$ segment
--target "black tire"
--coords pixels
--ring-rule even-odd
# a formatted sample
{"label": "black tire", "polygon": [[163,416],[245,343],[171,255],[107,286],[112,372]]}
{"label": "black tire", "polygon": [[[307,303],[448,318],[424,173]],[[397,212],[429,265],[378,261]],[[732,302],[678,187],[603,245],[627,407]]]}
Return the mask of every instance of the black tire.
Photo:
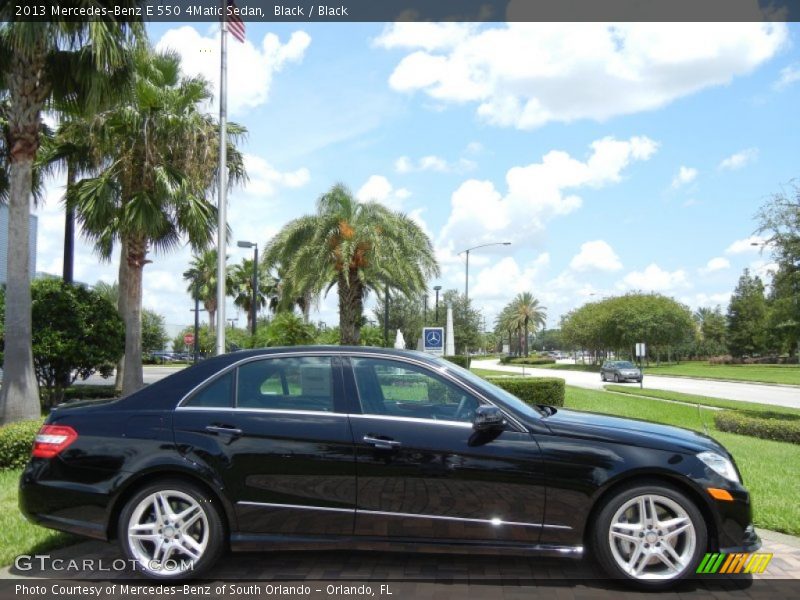
{"label": "black tire", "polygon": [[619,378],[618,374],[615,373],[613,377],[614,384],[615,383],[619,383]]}
{"label": "black tire", "polygon": [[[151,579],[172,581],[199,577],[214,565],[224,552],[226,547],[225,538],[226,534],[216,499],[196,484],[180,479],[168,479],[164,478],[149,484],[136,491],[128,500],[120,512],[117,526],[118,540],[123,554],[136,571]],[[135,553],[128,535],[130,521],[138,505],[149,496],[157,492],[168,492],[175,491],[191,497],[197,504],[205,516],[207,527],[207,544],[200,558],[196,559],[191,568],[180,572],[166,570],[157,572],[140,563]],[[200,527],[205,528],[204,522]]]}
{"label": "black tire", "polygon": [[[662,590],[671,588],[687,576],[695,573],[698,565],[707,550],[708,536],[705,521],[700,511],[694,502],[677,488],[662,482],[637,482],[620,489],[604,501],[596,515],[590,537],[591,545],[594,555],[607,574],[614,579],[622,579],[642,590]],[[630,500],[643,495],[662,496],[678,504],[688,516],[694,528],[695,544],[693,552],[687,551],[687,560],[682,570],[670,579],[644,579],[638,578],[624,571],[615,558],[609,539],[609,533],[613,518],[617,511]],[[660,564],[656,559],[655,564],[660,568]]]}
{"label": "black tire", "polygon": [[606,378],[604,372],[601,371],[601,381],[604,382],[606,381]]}

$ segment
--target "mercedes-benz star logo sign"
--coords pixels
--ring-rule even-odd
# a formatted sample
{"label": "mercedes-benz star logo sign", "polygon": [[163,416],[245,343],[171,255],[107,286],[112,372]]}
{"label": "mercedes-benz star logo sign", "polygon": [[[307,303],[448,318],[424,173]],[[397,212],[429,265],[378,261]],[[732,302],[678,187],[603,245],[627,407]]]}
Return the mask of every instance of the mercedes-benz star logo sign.
{"label": "mercedes-benz star logo sign", "polygon": [[437,346],[441,344],[441,334],[437,331],[431,331],[426,334],[426,341],[428,345],[433,346]]}

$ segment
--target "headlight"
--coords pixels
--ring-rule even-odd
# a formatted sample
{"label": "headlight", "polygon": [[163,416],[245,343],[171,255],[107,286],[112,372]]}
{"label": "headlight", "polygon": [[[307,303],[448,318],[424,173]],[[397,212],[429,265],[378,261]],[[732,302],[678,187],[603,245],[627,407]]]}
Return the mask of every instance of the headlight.
{"label": "headlight", "polygon": [[714,452],[708,451],[697,454],[697,457],[708,466],[716,472],[728,480],[740,483],[740,480],[733,464],[730,460]]}

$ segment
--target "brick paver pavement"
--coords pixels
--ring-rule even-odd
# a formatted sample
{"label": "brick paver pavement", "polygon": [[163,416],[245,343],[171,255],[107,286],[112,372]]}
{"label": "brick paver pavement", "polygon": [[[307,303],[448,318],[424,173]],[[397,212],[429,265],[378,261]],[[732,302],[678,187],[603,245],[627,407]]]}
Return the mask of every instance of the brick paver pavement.
{"label": "brick paver pavement", "polygon": [[[620,582],[607,579],[593,561],[512,556],[499,556],[329,550],[277,551],[262,553],[240,553],[227,555],[209,575],[213,582],[239,586],[222,595],[228,598],[244,598],[249,585],[260,586],[258,598],[272,597],[353,598],[371,596],[346,587],[370,586],[372,596],[386,600],[398,600],[407,598],[442,599],[488,598],[506,600],[541,597],[570,600],[612,597],[617,600],[641,595],[625,588]],[[775,554],[766,572],[751,579],[747,576],[697,576],[665,596],[679,598],[767,598],[771,600],[800,597],[800,539],[760,530],[764,545],[762,551]],[[24,597],[10,592],[12,582],[41,583],[42,579],[105,581],[130,581],[130,571],[71,572],[33,569],[24,571],[11,567],[0,570],[2,598]],[[74,559],[83,565],[86,560],[101,561],[106,568],[121,556],[116,545],[90,541],[50,552],[52,558]],[[306,585],[311,594],[278,593],[267,585]],[[171,595],[174,600],[197,600],[198,595]],[[388,585],[391,597],[381,591],[380,584]]]}

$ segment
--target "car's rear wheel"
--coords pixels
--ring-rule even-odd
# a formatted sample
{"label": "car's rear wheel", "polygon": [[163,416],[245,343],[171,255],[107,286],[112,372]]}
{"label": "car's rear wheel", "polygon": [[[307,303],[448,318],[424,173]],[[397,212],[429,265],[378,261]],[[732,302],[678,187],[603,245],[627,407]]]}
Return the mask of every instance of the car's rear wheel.
{"label": "car's rear wheel", "polygon": [[605,382],[606,381],[606,377],[604,372],[601,371],[601,381]]}
{"label": "car's rear wheel", "polygon": [[206,491],[193,484],[178,480],[163,480],[144,487],[131,497],[121,511],[118,524],[119,541],[123,552],[139,572],[150,578],[172,580],[198,576],[213,565],[224,551],[224,529],[218,510]]}
{"label": "car's rear wheel", "polygon": [[593,546],[600,564],[611,577],[627,579],[645,589],[665,589],[694,571],[707,547],[707,530],[701,513],[693,501],[680,491],[666,484],[655,483],[651,485],[637,484],[621,490],[605,502],[598,514],[593,533]]}

